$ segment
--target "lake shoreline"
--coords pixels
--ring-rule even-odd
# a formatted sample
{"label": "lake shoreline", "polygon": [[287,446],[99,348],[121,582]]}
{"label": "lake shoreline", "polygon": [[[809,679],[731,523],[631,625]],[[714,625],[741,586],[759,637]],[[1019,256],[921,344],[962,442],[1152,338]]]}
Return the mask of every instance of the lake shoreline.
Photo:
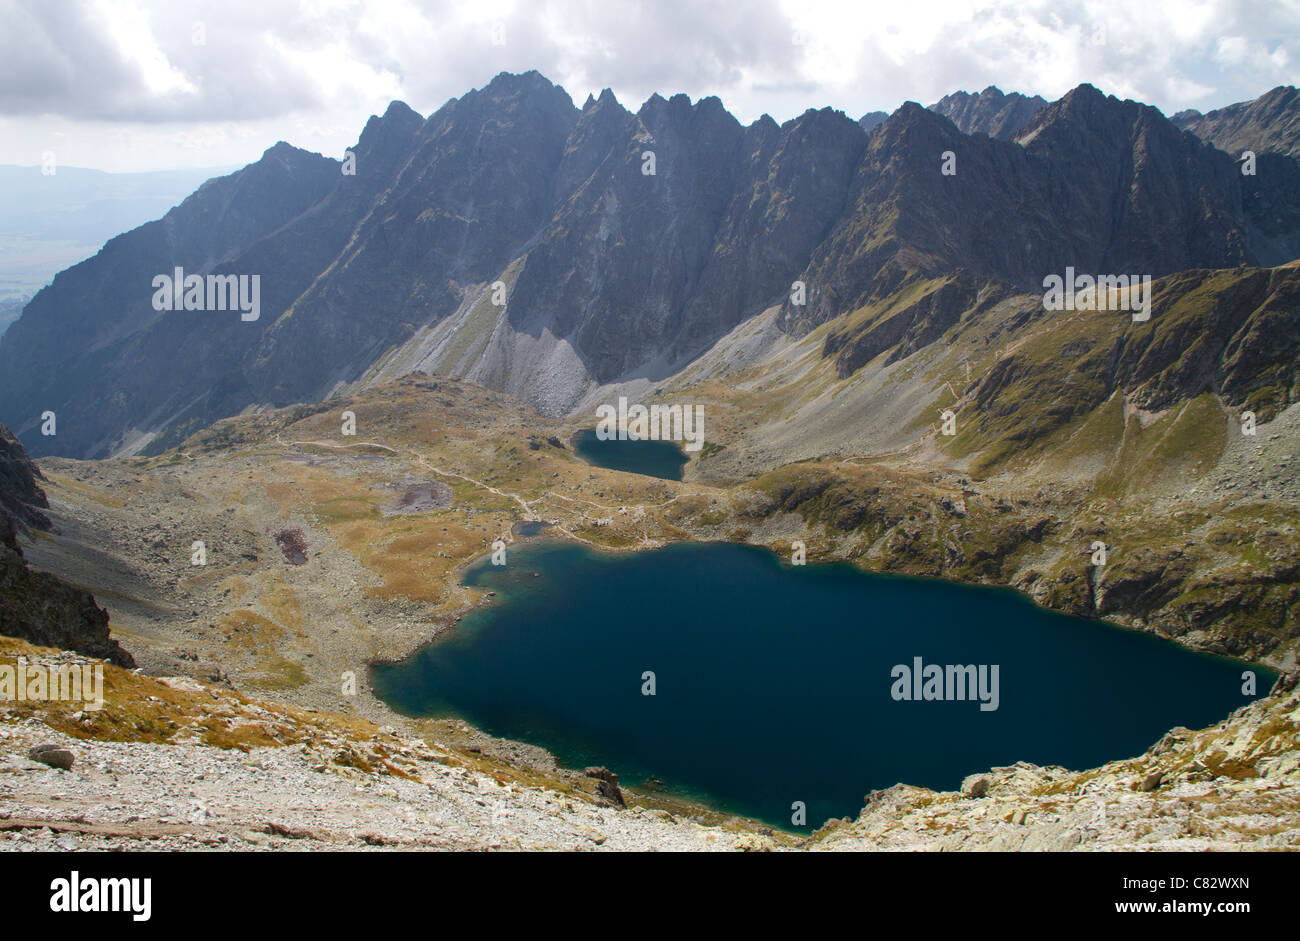
{"label": "lake shoreline", "polygon": [[[916,584],[923,580],[961,588],[990,589],[1038,612],[1058,617],[1067,617],[1038,603],[1026,593],[1013,586],[992,586],[960,580],[875,571],[844,558],[809,562],[809,568],[841,569],[845,573],[874,576],[887,583]],[[605,546],[582,539],[575,539],[561,527],[520,521],[511,530],[517,536],[515,545],[548,542],[583,549],[596,555],[620,556],[646,548],[641,546]],[[463,609],[432,636],[402,657],[372,660],[367,666],[404,664],[435,645],[465,616],[502,601],[496,590],[486,591],[474,604]],[[580,766],[564,764],[557,753],[539,742],[488,733],[464,713],[451,709],[439,718],[453,718],[469,725],[486,741],[544,752],[555,769],[580,773]],[[1180,643],[1180,647],[1199,658],[1266,671],[1260,682],[1260,697],[1276,686],[1281,674],[1273,667]],[[754,549],[785,572],[795,568],[766,545],[714,539],[687,539],[663,543],[662,547],[685,546],[716,546]],[[1072,620],[1102,621],[1102,630],[1122,629],[1121,634],[1155,634],[1162,640],[1171,639],[1149,630],[1143,630],[1102,617],[1072,618]],[[698,795],[671,787],[669,793],[690,803],[725,813],[721,808],[731,805],[720,798],[714,806]],[[464,585],[469,570],[484,563],[491,553],[485,553],[463,563],[455,572],[456,583]],[[397,717],[420,722],[421,716],[398,711],[375,694],[375,698]],[[539,526],[535,531],[519,533],[521,526]],[[1091,762],[1078,763],[1076,770],[1084,770]],[[1113,754],[1107,753],[1104,760],[1115,760]],[[746,811],[729,811],[743,817]]]}

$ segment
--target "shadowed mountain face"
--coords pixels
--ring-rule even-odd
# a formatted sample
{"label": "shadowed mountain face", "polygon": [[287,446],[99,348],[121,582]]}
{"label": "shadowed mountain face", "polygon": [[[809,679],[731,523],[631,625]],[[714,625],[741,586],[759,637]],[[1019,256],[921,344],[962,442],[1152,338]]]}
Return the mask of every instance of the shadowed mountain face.
{"label": "shadowed mountain face", "polygon": [[48,528],[50,523],[43,511],[49,506],[45,495],[36,482],[41,476],[21,445],[8,429],[0,424],[0,634],[21,638],[34,644],[69,649],[125,667],[135,667],[132,657],[110,638],[108,614],[95,603],[94,597],[50,574],[28,568],[17,540],[18,529]]}
{"label": "shadowed mountain face", "polygon": [[1174,124],[1236,157],[1249,150],[1259,154],[1281,154],[1300,159],[1300,93],[1295,86],[1280,86],[1254,100],[1235,104],[1203,114],[1193,110],[1180,112],[1171,119]]}
{"label": "shadowed mountain face", "polygon": [[[353,151],[354,168],[280,144],[240,172],[210,182],[165,217],[111,241],[97,256],[60,274],[0,341],[0,418],[12,423],[33,453],[89,457],[176,444],[192,431],[251,406],[319,399],[398,357],[404,369],[456,372],[519,395],[551,415],[568,411],[599,383],[671,376],[741,322],[781,303],[780,327],[794,335],[928,278],[952,278],[951,284],[894,326],[910,351],[929,344],[979,299],[1039,288],[1046,274],[1078,271],[1161,275],[1185,269],[1276,263],[1294,256],[1300,243],[1300,203],[1289,157],[1244,178],[1230,156],[1182,132],[1153,108],[1104,96],[1086,85],[1040,111],[1036,100],[988,89],[977,96],[948,96],[931,111],[909,102],[868,134],[862,123],[825,108],[778,125],[767,117],[744,128],[714,99],[652,98],[633,114],[607,91],[577,110],[565,92],[536,73],[501,76],[423,118],[399,102],[368,123]],[[154,310],[152,279],[179,266],[188,274],[260,275],[260,319],[247,323],[233,311]],[[57,436],[39,434],[42,411],[58,414]],[[845,368],[890,337],[882,335],[853,351]],[[806,285],[807,303],[790,302],[795,280]]]}
{"label": "shadowed mountain face", "polygon": [[49,528],[50,521],[43,511],[49,507],[46,496],[37,483],[41,477],[40,472],[29,459],[22,445],[7,428],[0,424],[0,515],[11,521],[14,528]]}
{"label": "shadowed mountain face", "polygon": [[[1039,113],[1015,143],[962,134],[949,120],[915,104],[906,104],[873,135],[855,178],[851,207],[815,254],[805,278],[813,288],[806,306],[785,305],[782,320],[799,333],[897,290],[919,274],[929,278],[959,271],[976,280],[997,281],[1026,290],[1041,289],[1043,276],[1073,267],[1078,271],[1160,275],[1195,267],[1232,267],[1260,260],[1251,240],[1243,179],[1228,156],[1178,131],[1155,108],[1109,98],[1085,84]],[[1286,208],[1278,227],[1294,234],[1298,218]],[[940,172],[945,153],[953,154],[951,176]]]}
{"label": "shadowed mountain face", "polygon": [[[259,339],[256,331],[242,330],[238,312],[223,315],[189,311],[160,312],[153,309],[153,279],[178,267],[195,274],[226,271],[243,254],[322,201],[339,170],[334,162],[278,143],[257,162],[229,176],[212,180],[164,217],[109,241],[97,255],[57,275],[53,284],[38,293],[0,343],[0,400],[15,429],[36,454],[104,455],[127,428],[163,424],[200,402],[209,402],[208,412],[237,410],[249,401],[241,376],[241,358]],[[319,249],[334,234],[326,227],[309,241],[282,242],[274,277],[264,278],[261,309],[284,308],[328,262],[328,252]],[[45,410],[57,412],[57,435],[45,439],[35,430]]]}
{"label": "shadowed mountain face", "polygon": [[[510,306],[511,323],[530,333],[547,329],[574,342],[596,381],[607,382],[642,369],[664,375],[747,317],[780,299],[842,210],[855,164],[866,142],[862,131],[843,115],[829,110],[809,112],[780,128],[768,119],[744,129],[712,98],[692,106],[684,96],[651,99],[634,117],[609,98],[583,114],[576,132],[583,144],[565,160],[592,166],[524,262]],[[653,152],[656,174],[641,170]],[[565,166],[561,176],[579,178]]]}
{"label": "shadowed mountain face", "polygon": [[1004,94],[993,85],[976,94],[961,91],[948,95],[929,107],[930,110],[948,117],[964,134],[982,134],[1002,140],[1011,140],[1049,103],[1039,96],[1028,97],[1016,92]]}

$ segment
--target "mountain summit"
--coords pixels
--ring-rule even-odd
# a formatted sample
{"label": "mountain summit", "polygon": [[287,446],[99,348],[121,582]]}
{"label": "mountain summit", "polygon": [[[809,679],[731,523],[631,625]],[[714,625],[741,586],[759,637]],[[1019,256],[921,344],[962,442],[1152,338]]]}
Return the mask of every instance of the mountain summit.
{"label": "mountain summit", "polygon": [[1005,94],[996,87],[991,85],[979,93],[973,94],[963,91],[952,93],[930,106],[930,110],[948,117],[959,129],[968,134],[982,134],[1002,140],[1011,140],[1048,103],[1041,96],[1028,97],[1017,92]]}

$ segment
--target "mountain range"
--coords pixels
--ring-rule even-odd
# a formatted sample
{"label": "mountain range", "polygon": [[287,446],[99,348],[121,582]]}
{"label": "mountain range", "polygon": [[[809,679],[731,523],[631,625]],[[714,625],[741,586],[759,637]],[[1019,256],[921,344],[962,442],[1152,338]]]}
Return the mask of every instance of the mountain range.
{"label": "mountain range", "polygon": [[[87,457],[159,452],[218,419],[252,408],[308,402],[410,371],[454,373],[516,396],[552,416],[583,408],[614,384],[657,385],[685,369],[737,326],[775,307],[777,329],[792,339],[832,323],[824,354],[848,370],[890,347],[899,355],[933,342],[980,303],[1041,288],[1045,275],[1074,270],[1160,277],[1187,270],[1278,265],[1300,255],[1300,163],[1282,144],[1297,110],[1293,91],[1243,106],[1231,132],[1221,111],[1179,125],[1151,107],[1080,86],[1053,104],[996,90],[950,95],[928,109],[908,102],[871,129],[827,107],[779,124],[766,116],[744,127],[714,98],[652,97],[632,113],[607,90],[577,108],[564,90],[534,72],[498,77],[424,118],[399,101],[368,122],[345,162],[277,144],[243,170],[209,181],[162,218],[112,239],[93,257],[64,271],[34,297],[0,343],[0,412],[33,454]],[[153,279],[179,268],[189,275],[260,275],[260,319],[249,323],[229,311],[155,310]],[[864,310],[912,290],[928,297],[882,330],[864,322]],[[1262,140],[1256,175],[1243,175],[1234,156],[1214,145],[1253,134]],[[47,410],[57,414],[57,434],[40,433]]]}

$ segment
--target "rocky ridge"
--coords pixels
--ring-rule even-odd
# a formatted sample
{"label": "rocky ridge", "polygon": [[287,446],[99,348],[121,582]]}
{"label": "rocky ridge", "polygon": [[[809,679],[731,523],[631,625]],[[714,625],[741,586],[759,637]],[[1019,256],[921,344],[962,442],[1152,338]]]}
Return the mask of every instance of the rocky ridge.
{"label": "rocky ridge", "polygon": [[929,106],[930,110],[948,117],[964,134],[978,133],[1003,140],[1012,140],[1048,102],[1039,95],[1026,96],[1017,92],[1005,94],[995,86],[990,86],[983,91],[975,94],[960,91],[946,96]]}
{"label": "rocky ridge", "polygon": [[[831,109],[810,110],[780,126],[766,117],[744,127],[715,98],[651,97],[633,113],[606,91],[577,109],[564,91],[537,74],[503,75],[423,118],[399,102],[368,123],[352,152],[355,168],[281,144],[238,173],[211,181],[163,219],[114,239],[95,257],[58,275],[0,340],[0,412],[34,453],[82,457],[161,452],[214,421],[252,406],[281,406],[361,388],[372,370],[441,372],[469,377],[524,399],[550,416],[568,413],[604,384],[641,380],[652,387],[682,370],[737,326],[779,303],[778,328],[793,338],[878,300],[903,300],[928,279],[953,278],[957,297],[1040,286],[1045,272],[1106,271],[1152,274],[1289,261],[1300,251],[1300,204],[1289,162],[1244,179],[1230,156],[1178,129],[1154,108],[1104,95],[1087,84],[1039,110],[1008,140],[1028,101],[985,91],[948,116],[909,102],[872,130]],[[229,312],[153,311],[151,278],[178,265],[193,274],[260,274],[262,317],[248,324]],[[59,414],[59,435],[40,436],[38,416],[50,408]],[[942,330],[912,337],[914,350],[935,341]],[[940,172],[944,153],[956,156],[955,174]],[[963,133],[978,124],[996,135]],[[986,108],[1003,117],[974,120]]]}
{"label": "rocky ridge", "polygon": [[1281,154],[1300,159],[1300,93],[1295,86],[1279,86],[1256,99],[1237,103],[1205,113],[1189,110],[1177,113],[1170,119],[1174,124],[1237,158],[1247,149],[1257,154]]}

